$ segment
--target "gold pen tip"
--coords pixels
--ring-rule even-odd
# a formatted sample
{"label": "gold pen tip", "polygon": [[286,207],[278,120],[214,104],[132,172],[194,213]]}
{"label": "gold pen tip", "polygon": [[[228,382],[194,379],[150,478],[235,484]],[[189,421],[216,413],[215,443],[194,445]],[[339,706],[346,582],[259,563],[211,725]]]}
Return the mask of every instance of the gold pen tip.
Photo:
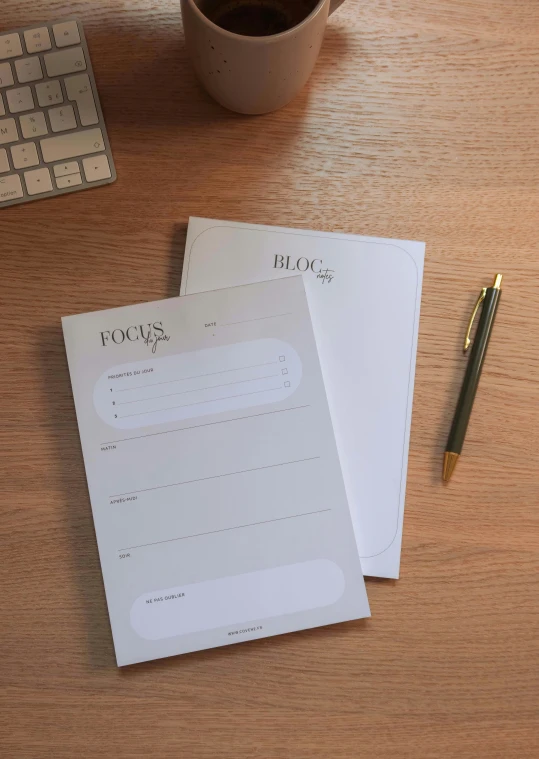
{"label": "gold pen tip", "polygon": [[449,482],[454,471],[459,458],[459,453],[449,452],[446,451],[444,455],[443,472],[443,482]]}
{"label": "gold pen tip", "polygon": [[501,289],[502,279],[503,281],[503,275],[499,273],[495,275],[494,281],[492,287],[494,289]]}

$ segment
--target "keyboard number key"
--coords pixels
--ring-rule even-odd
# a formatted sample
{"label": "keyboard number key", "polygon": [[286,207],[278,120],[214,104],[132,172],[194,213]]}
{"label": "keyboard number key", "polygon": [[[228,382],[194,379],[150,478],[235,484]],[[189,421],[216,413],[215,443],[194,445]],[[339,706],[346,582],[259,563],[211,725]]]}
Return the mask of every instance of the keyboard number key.
{"label": "keyboard number key", "polygon": [[0,88],[5,87],[12,86],[14,83],[12,68],[10,63],[0,63]]}
{"label": "keyboard number key", "polygon": [[6,202],[18,198],[22,198],[24,195],[20,178],[17,174],[4,177],[0,177],[0,203]]}
{"label": "keyboard number key", "polygon": [[48,130],[44,114],[41,112],[34,112],[36,113],[22,115],[19,117],[22,134],[25,139],[29,139],[46,135],[48,134]]}
{"label": "keyboard number key", "polygon": [[55,80],[35,85],[39,106],[42,107],[63,103],[63,97],[61,85],[59,80]]}
{"label": "keyboard number key", "polygon": [[23,169],[38,165],[40,163],[35,143],[30,142],[18,145],[12,147],[11,150],[13,165],[15,169]]}
{"label": "keyboard number key", "polygon": [[43,74],[40,62],[39,57],[35,56],[28,58],[22,59],[15,61],[15,66],[19,83],[27,83],[43,79]]}
{"label": "keyboard number key", "polygon": [[10,119],[0,120],[0,145],[18,141],[19,137],[17,127],[14,118],[8,118]]}
{"label": "keyboard number key", "polygon": [[20,37],[17,33],[12,33],[12,34],[0,36],[0,60],[5,60],[13,57],[17,57],[23,54]]}
{"label": "keyboard number key", "polygon": [[53,26],[53,31],[57,47],[60,48],[69,46],[80,43],[80,35],[77,23],[73,21],[58,24]]}
{"label": "keyboard number key", "polygon": [[53,191],[52,181],[49,170],[48,168],[41,168],[31,171],[25,172],[24,175],[27,191],[29,195],[35,195]]}
{"label": "keyboard number key", "polygon": [[27,51],[29,54],[41,52],[48,50],[52,48],[49,32],[47,27],[43,27],[30,30],[24,31],[24,37]]}
{"label": "keyboard number key", "polygon": [[100,155],[93,157],[86,158],[82,161],[87,182],[93,182],[106,179],[111,177],[111,173],[107,155]]}
{"label": "keyboard number key", "polygon": [[55,133],[64,131],[76,128],[77,124],[73,107],[69,105],[58,108],[49,109],[48,113],[52,130]]}
{"label": "keyboard number key", "polygon": [[6,93],[9,109],[11,113],[18,113],[24,111],[31,110],[35,107],[30,87],[21,87],[23,88],[8,90]]}
{"label": "keyboard number key", "polygon": [[6,149],[2,148],[0,151],[0,174],[8,172],[10,169],[9,162]]}

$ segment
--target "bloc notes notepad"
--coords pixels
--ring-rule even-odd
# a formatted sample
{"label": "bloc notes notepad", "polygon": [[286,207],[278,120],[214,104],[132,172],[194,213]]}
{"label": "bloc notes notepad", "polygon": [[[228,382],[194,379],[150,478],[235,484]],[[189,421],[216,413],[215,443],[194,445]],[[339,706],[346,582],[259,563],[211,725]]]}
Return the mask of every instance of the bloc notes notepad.
{"label": "bloc notes notepad", "polygon": [[369,616],[369,608],[302,278],[297,277],[64,318],[63,329],[118,665],[127,664]]}
{"label": "bloc notes notepad", "polygon": [[305,282],[349,500],[364,573],[373,576],[397,578],[399,574],[407,466],[425,245],[423,243],[307,231],[192,218],[189,224],[181,289],[181,295],[302,274]]}

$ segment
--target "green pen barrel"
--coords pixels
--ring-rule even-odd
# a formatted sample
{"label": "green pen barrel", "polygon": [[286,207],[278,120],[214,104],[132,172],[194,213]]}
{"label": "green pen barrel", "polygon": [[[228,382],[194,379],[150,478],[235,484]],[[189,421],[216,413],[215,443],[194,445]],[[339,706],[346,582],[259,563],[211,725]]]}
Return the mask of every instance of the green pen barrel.
{"label": "green pen barrel", "polygon": [[487,288],[487,289],[477,330],[470,352],[470,356],[447,444],[446,451],[460,454],[461,452],[481,374],[488,345],[501,294],[501,288]]}

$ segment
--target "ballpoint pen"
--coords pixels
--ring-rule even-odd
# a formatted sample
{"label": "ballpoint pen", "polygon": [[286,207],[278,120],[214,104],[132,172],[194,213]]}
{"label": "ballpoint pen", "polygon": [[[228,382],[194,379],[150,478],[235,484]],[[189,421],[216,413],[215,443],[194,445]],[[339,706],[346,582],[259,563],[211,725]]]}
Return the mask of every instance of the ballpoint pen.
{"label": "ballpoint pen", "polygon": [[482,304],[482,310],[481,315],[456,409],[444,456],[443,473],[443,480],[448,482],[452,475],[461,452],[484,362],[489,341],[501,294],[502,274],[497,274],[491,287],[483,288],[474,309],[467,328],[464,345],[464,353],[470,346],[471,342],[470,335],[476,315]]}

